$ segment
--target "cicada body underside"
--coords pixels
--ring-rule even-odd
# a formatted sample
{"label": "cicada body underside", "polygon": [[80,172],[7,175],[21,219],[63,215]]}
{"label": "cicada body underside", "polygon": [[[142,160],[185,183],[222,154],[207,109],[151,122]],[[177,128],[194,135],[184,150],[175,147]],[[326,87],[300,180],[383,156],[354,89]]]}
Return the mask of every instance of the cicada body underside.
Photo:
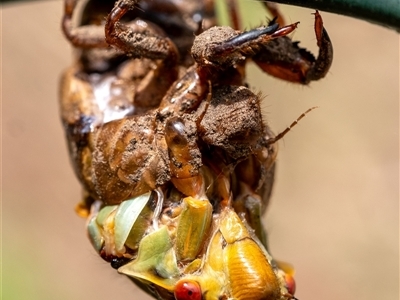
{"label": "cicada body underside", "polygon": [[89,237],[96,251],[119,272],[128,276],[159,299],[250,299],[285,300],[294,299],[293,270],[273,259],[267,249],[266,235],[261,220],[269,201],[272,189],[277,151],[276,143],[290,128],[275,136],[266,124],[260,109],[261,96],[248,89],[245,76],[245,63],[251,59],[265,72],[285,80],[305,84],[325,76],[332,61],[332,47],[319,13],[315,13],[315,31],[320,51],[317,59],[286,36],[297,28],[297,23],[288,25],[276,22],[245,32],[238,30],[238,19],[234,1],[228,1],[234,28],[217,26],[213,1],[149,1],[127,0],[112,1],[90,0],[85,6],[80,24],[73,26],[73,17],[77,0],[65,0],[62,28],[67,38],[77,50],[76,62],[63,74],[61,85],[61,114],[74,169],[84,189],[84,198],[77,208],[79,214],[86,217]]}

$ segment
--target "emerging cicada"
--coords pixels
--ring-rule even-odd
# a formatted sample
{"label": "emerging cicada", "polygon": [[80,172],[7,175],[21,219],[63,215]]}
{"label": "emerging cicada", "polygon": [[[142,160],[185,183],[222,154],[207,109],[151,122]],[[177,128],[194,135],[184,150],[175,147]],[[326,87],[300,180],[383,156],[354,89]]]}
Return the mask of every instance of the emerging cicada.
{"label": "emerging cicada", "polygon": [[[62,24],[65,35],[78,51],[76,63],[64,73],[61,83],[61,114],[75,171],[84,188],[85,196],[77,211],[88,218],[87,226],[91,242],[100,255],[121,273],[128,276],[159,299],[250,299],[285,300],[294,299],[293,271],[285,265],[279,264],[269,254],[261,218],[268,204],[273,182],[277,150],[275,144],[291,127],[275,137],[263,120],[260,107],[261,98],[246,87],[244,64],[251,59],[266,72],[283,79],[304,84],[325,76],[332,61],[332,47],[319,14],[315,13],[315,31],[320,51],[317,59],[286,36],[297,27],[297,23],[284,26],[273,21],[268,25],[244,32],[228,27],[215,26],[213,1],[144,1],[122,0],[116,1],[90,0],[85,7],[80,25],[76,28],[71,24],[77,0],[65,0],[65,10]],[[233,21],[237,20],[234,1],[229,1]]]}

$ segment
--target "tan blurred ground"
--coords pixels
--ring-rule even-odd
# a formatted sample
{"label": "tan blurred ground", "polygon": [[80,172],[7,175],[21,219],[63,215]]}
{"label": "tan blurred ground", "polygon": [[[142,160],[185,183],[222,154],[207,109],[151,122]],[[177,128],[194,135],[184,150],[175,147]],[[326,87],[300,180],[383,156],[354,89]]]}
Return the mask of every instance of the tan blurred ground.
{"label": "tan blurred ground", "polygon": [[[335,48],[335,61],[327,78],[308,87],[301,87],[276,81],[257,71],[251,74],[249,81],[255,90],[263,89],[266,118],[275,132],[282,130],[303,111],[317,104],[320,108],[309,115],[280,143],[279,165],[273,199],[265,224],[270,234],[270,245],[275,256],[293,263],[297,270],[298,298],[302,300],[399,300],[399,37],[395,32],[353,19],[322,13]],[[62,4],[59,0],[2,7],[1,55],[2,83],[2,242],[3,299],[78,299],[147,299],[145,295],[98,258],[85,236],[84,221],[74,214],[73,208],[80,196],[80,188],[72,172],[58,115],[57,86],[60,71],[71,63],[71,52],[59,29]],[[303,46],[316,50],[311,10],[283,7],[287,21],[302,21],[293,38],[301,40]],[[255,26],[265,20],[261,9],[259,15],[249,16]]]}

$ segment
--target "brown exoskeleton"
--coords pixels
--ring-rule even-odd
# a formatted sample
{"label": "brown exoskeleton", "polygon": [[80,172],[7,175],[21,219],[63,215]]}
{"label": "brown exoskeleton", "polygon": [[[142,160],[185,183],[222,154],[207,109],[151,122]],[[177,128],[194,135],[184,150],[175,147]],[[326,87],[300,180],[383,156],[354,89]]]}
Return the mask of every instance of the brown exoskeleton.
{"label": "brown exoskeleton", "polygon": [[[63,74],[61,88],[62,115],[76,172],[87,191],[97,199],[92,180],[92,171],[89,166],[93,149],[89,144],[88,134],[103,124],[130,115],[140,115],[157,107],[171,85],[193,60],[190,55],[190,48],[193,42],[194,36],[200,25],[199,18],[207,26],[214,25],[214,17],[207,2],[190,1],[185,3],[186,8],[177,7],[173,1],[161,4],[155,1],[142,2],[144,9],[136,9],[126,16],[127,22],[121,23],[117,26],[127,26],[146,42],[142,45],[146,54],[129,55],[118,49],[110,48],[106,42],[104,32],[105,19],[114,5],[114,1],[92,0],[88,2],[84,10],[81,26],[77,28],[72,27],[72,19],[77,0],[66,0],[63,22],[63,29],[67,37],[79,51],[77,62]],[[152,38],[167,47],[158,52],[151,43]],[[153,6],[165,11],[161,15]],[[153,10],[144,10],[149,5]],[[154,50],[147,53],[146,47]],[[118,24],[114,21],[108,25]]]}
{"label": "brown exoskeleton", "polygon": [[[297,27],[297,23],[281,27],[277,22],[244,32],[227,27],[214,26],[213,1],[140,1],[128,0],[110,1],[90,0],[85,8],[80,26],[76,28],[71,25],[76,0],[65,0],[63,27],[65,35],[79,51],[77,62],[64,73],[61,85],[61,113],[75,170],[88,195],[78,211],[88,214],[91,208],[90,236],[96,248],[106,260],[122,259],[120,272],[149,283],[159,299],[189,300],[190,286],[194,281],[200,290],[198,299],[247,299],[246,293],[253,299],[294,299],[290,274],[282,270],[264,249],[266,243],[260,218],[268,203],[272,188],[276,150],[275,144],[291,127],[275,137],[263,120],[260,107],[261,97],[247,88],[244,70],[245,62],[251,59],[266,72],[282,79],[303,84],[322,78],[328,72],[332,58],[332,47],[319,14],[315,12],[315,29],[319,50],[317,59],[286,36]],[[149,205],[145,214],[142,210],[147,205],[145,201],[135,217],[145,219],[141,231],[132,237],[128,226],[126,241],[121,241],[120,229],[115,227],[129,199],[143,199],[150,191],[158,205]],[[145,249],[152,233],[163,235],[161,253],[171,258],[174,269],[169,269],[171,261],[157,261],[145,271],[136,266],[142,262],[141,249]],[[202,203],[212,207],[201,231],[190,230],[190,216],[197,213],[185,214],[186,203],[193,203],[189,211]],[[100,209],[114,209],[104,222]],[[224,264],[213,260],[213,255],[228,257]],[[247,264],[251,265],[247,271],[237,273],[234,266],[243,267]],[[244,278],[256,286],[240,286]],[[134,233],[136,219],[129,223]],[[212,284],[219,275],[223,282]],[[188,247],[190,240],[199,246]],[[232,20],[235,11],[232,0]],[[164,273],[152,269],[161,267]],[[254,257],[263,262],[258,265]],[[126,258],[132,262],[125,266]]]}
{"label": "brown exoskeleton", "polygon": [[[146,154],[142,159],[147,161],[142,163],[132,155],[130,159],[135,161],[134,172],[128,171],[129,175],[124,176],[124,163],[119,160],[122,164],[111,171],[113,163],[98,159],[93,163],[91,156],[104,147],[89,146],[95,141],[87,136],[95,134],[97,143],[101,143],[113,148],[112,141],[107,133],[108,127],[120,127],[119,131],[123,135],[122,121],[109,122],[131,116],[149,114],[145,117],[133,117],[131,122],[138,139],[145,140],[139,133],[150,134],[150,145],[157,139],[148,131],[163,135],[162,129],[167,119],[174,115],[192,114],[206,98],[211,82],[211,94],[216,95],[227,86],[238,86],[246,84],[241,68],[237,67],[246,58],[251,58],[266,70],[279,69],[288,64],[288,57],[294,61],[288,68],[288,72],[305,75],[298,82],[307,82],[318,74],[316,79],[325,75],[331,62],[320,61],[330,55],[331,47],[326,33],[323,29],[321,17],[316,13],[316,30],[318,43],[321,47],[319,58],[314,62],[308,52],[304,58],[300,55],[307,52],[298,48],[296,43],[286,47],[290,54],[280,59],[271,54],[278,46],[268,47],[274,40],[288,44],[287,34],[295,29],[296,23],[279,29],[277,24],[240,33],[227,27],[213,27],[196,37],[191,53],[197,64],[187,69],[178,80],[180,64],[178,49],[169,37],[163,36],[158,26],[138,18],[128,22],[120,21],[123,16],[134,9],[136,1],[118,1],[108,16],[105,26],[105,40],[117,50],[104,48],[106,42],[94,33],[86,38],[82,35],[99,26],[81,27],[75,30],[69,25],[75,1],[66,0],[66,13],[63,24],[68,37],[74,45],[83,49],[79,63],[67,71],[63,79],[62,88],[62,113],[69,137],[71,151],[75,160],[77,172],[91,196],[107,203],[119,203],[133,194],[127,190],[134,190],[140,193],[169,181],[170,176],[167,148],[161,144],[153,149],[146,149],[145,142],[138,144]],[[206,144],[221,147],[225,143],[227,155],[235,159],[246,157],[254,151],[254,146],[262,135],[264,125],[256,125],[260,127],[247,129],[252,136],[243,134],[243,128],[233,129],[232,136],[218,134],[203,126],[199,127],[201,138]],[[109,186],[123,185],[123,195],[113,191],[113,196],[106,194],[109,189],[102,183],[96,183],[105,176]],[[124,155],[119,147],[116,156],[111,153],[96,153],[103,159],[108,157],[114,161],[118,155],[129,156],[128,152]],[[195,121],[201,126],[200,119],[217,121],[217,116],[207,111]],[[262,124],[259,114],[253,123]],[[235,98],[225,91],[227,100]],[[103,163],[108,164],[110,170],[105,170]],[[221,117],[224,121],[230,119],[228,115]],[[287,76],[286,79],[293,80],[293,76]],[[115,185],[108,181],[116,179]],[[98,162],[100,171],[95,171]],[[243,107],[245,115],[249,109]],[[101,170],[109,173],[103,175]],[[95,128],[102,128],[99,132]],[[260,100],[251,100],[255,103]]]}

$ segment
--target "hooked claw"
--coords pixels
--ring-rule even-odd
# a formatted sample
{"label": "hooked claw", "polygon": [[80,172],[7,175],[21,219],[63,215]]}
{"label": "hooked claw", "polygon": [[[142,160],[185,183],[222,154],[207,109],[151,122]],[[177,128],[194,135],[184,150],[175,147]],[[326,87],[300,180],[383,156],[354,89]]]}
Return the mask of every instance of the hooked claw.
{"label": "hooked claw", "polygon": [[307,84],[311,81],[323,78],[329,70],[332,63],[333,55],[333,48],[328,34],[323,25],[322,18],[317,10],[315,13],[315,21],[314,25],[317,42],[319,49],[318,57],[316,57],[305,49],[299,47],[297,42],[292,42],[288,37],[284,36],[275,39],[264,45],[263,49],[257,55],[253,57],[253,61],[265,72],[273,76],[284,80],[303,84]]}

